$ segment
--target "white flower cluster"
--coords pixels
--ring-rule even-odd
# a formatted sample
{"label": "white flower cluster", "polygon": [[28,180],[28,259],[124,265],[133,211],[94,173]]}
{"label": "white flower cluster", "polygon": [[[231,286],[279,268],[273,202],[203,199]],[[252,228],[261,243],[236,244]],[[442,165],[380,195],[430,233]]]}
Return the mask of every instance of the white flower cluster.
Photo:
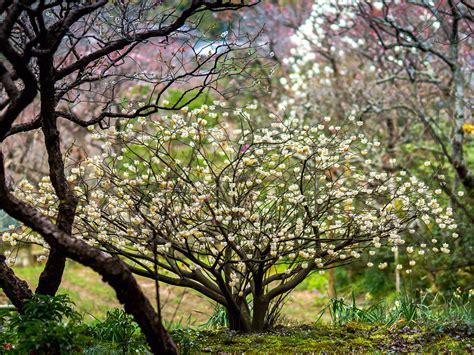
{"label": "white flower cluster", "polygon": [[[348,49],[355,50],[366,43],[363,39],[349,35],[349,30],[353,27],[356,15],[351,5],[355,5],[353,1],[341,1],[319,0],[314,3],[310,16],[298,29],[292,39],[294,46],[291,50],[291,56],[284,59],[284,64],[290,68],[289,80],[282,78],[281,83],[297,97],[306,98],[311,90],[309,85],[317,79],[319,85],[332,85],[334,77],[334,67],[330,61],[316,59],[319,57],[326,58],[344,58]],[[342,68],[338,74],[345,75],[346,69]],[[338,63],[339,67],[343,63]]]}

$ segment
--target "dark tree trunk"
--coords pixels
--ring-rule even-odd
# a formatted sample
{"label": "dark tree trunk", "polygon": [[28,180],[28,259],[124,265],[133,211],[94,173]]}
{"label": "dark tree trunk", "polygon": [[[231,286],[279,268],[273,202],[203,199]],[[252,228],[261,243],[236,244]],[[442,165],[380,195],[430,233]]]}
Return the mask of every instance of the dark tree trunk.
{"label": "dark tree trunk", "polygon": [[254,302],[253,308],[252,323],[252,328],[251,330],[255,332],[260,332],[264,330],[265,328],[265,319],[267,314],[268,308],[268,304],[269,303],[264,300],[255,299]]}
{"label": "dark tree trunk", "polygon": [[237,332],[247,333],[251,331],[251,327],[250,310],[248,305],[244,299],[240,298],[228,300],[228,305],[226,305],[227,314],[229,322],[229,326],[230,330],[239,331]]}
{"label": "dark tree trunk", "polygon": [[5,262],[6,258],[2,255],[0,255],[0,288],[2,288],[7,297],[18,310],[20,313],[22,310],[22,308],[25,302],[33,297],[33,293],[29,288],[27,283],[16,276],[11,268],[7,266]]}
{"label": "dark tree trunk", "polygon": [[251,326],[248,320],[243,315],[241,311],[233,311],[227,310],[227,313],[229,321],[229,329],[235,331],[245,333],[247,333],[251,331]]}
{"label": "dark tree trunk", "polygon": [[238,310],[232,310],[227,307],[227,313],[229,321],[229,326],[230,330],[241,332],[241,333],[258,332],[265,330],[265,320],[267,315],[269,303],[264,300],[254,300],[252,316],[250,316],[250,311],[248,306],[245,302],[240,305]]}
{"label": "dark tree trunk", "polygon": [[45,267],[39,278],[38,286],[35,291],[38,294],[53,296],[55,295],[61,283],[64,270],[66,262],[66,258],[64,256],[59,250],[55,248],[51,248]]}
{"label": "dark tree trunk", "polygon": [[[56,222],[57,226],[66,234],[71,235],[77,203],[77,199],[74,194],[66,179],[65,172],[65,168],[61,150],[60,132],[57,126],[57,118],[55,114],[56,101],[55,96],[54,77],[53,60],[52,56],[46,56],[38,60],[40,70],[39,77],[40,85],[42,130],[45,138],[45,144],[48,155],[49,172],[51,182],[60,201],[58,211]],[[42,294],[53,296],[55,295],[61,283],[66,261],[65,256],[58,250],[54,246],[50,246],[50,254],[44,270],[41,274],[36,292]]]}

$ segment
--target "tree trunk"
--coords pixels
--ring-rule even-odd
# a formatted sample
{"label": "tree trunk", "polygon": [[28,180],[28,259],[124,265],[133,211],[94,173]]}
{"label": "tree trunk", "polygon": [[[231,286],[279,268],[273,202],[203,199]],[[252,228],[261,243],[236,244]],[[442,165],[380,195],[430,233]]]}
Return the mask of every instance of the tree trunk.
{"label": "tree trunk", "polygon": [[256,332],[262,332],[266,328],[265,319],[267,315],[269,303],[265,301],[259,300],[254,300],[252,317],[250,319],[249,308],[245,303],[241,305],[238,311],[227,309],[227,313],[229,321],[229,329],[243,333]]}
{"label": "tree trunk", "polygon": [[269,303],[264,300],[255,299],[254,302],[253,306],[252,325],[252,329],[250,329],[254,332],[260,332],[264,330],[265,328],[265,319],[267,314],[268,308]]}
{"label": "tree trunk", "polygon": [[454,121],[452,147],[453,147],[453,163],[462,184],[467,189],[469,193],[474,195],[474,178],[466,163],[463,150],[464,146],[464,131],[463,127],[465,122],[464,107],[464,80],[460,64],[457,64],[453,74],[453,84],[454,86],[453,91]]}
{"label": "tree trunk", "polygon": [[4,255],[0,255],[0,286],[8,298],[17,309],[20,313],[25,302],[33,297],[33,293],[29,288],[27,283],[16,276],[13,271],[5,262],[6,259]]}
{"label": "tree trunk", "polygon": [[[401,283],[400,274],[400,270],[396,267],[395,269],[395,285],[396,291],[399,295],[401,291]],[[394,255],[394,259],[395,265],[397,266],[399,262],[399,251],[397,246],[395,249]]]}
{"label": "tree trunk", "polygon": [[38,286],[35,291],[38,294],[53,296],[55,295],[61,283],[64,269],[66,263],[66,259],[62,253],[55,248],[51,248],[47,262],[45,267],[39,278]]}
{"label": "tree trunk", "polygon": [[235,331],[246,333],[250,331],[250,327],[249,326],[243,319],[241,315],[237,312],[233,312],[228,310],[227,313],[229,321],[229,329]]}
{"label": "tree trunk", "polygon": [[329,270],[328,268],[328,294],[330,298],[335,298],[336,296],[335,280],[334,273],[334,268],[330,268]]}
{"label": "tree trunk", "polygon": [[451,32],[449,50],[450,58],[453,64],[451,70],[452,70],[453,86],[451,94],[454,114],[454,119],[452,145],[453,152],[452,157],[454,167],[461,182],[471,196],[474,196],[474,177],[464,158],[464,131],[463,127],[465,123],[465,95],[464,91],[465,79],[462,70],[462,64],[459,58],[459,44],[461,41],[459,34],[459,29],[461,17],[456,7],[451,2],[450,5],[453,17]]}
{"label": "tree trunk", "polygon": [[227,313],[229,321],[229,326],[230,330],[239,331],[237,332],[247,333],[251,331],[251,324],[249,310],[248,305],[244,302],[239,305],[238,304],[238,308],[226,306]]}
{"label": "tree trunk", "polygon": [[[41,103],[40,111],[42,128],[45,140],[45,144],[48,155],[49,173],[50,179],[59,200],[58,214],[56,219],[56,223],[59,229],[69,235],[71,234],[74,220],[77,203],[77,199],[67,181],[65,174],[65,168],[61,150],[60,133],[57,124],[57,118],[55,112],[56,105],[54,75],[53,56],[44,56],[38,60],[40,70],[39,74]],[[65,266],[66,260],[65,256],[58,250],[54,246],[50,246],[50,254],[44,270],[40,277],[37,293],[53,296],[55,295],[60,285]]]}

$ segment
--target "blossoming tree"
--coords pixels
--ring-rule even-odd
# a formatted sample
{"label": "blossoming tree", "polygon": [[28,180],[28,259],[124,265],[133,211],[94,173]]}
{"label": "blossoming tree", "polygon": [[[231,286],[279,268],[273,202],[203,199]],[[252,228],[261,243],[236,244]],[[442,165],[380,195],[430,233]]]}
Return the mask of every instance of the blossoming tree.
{"label": "blossoming tree", "polygon": [[[134,273],[170,284],[192,288],[227,308],[231,329],[243,331],[260,331],[273,324],[283,298],[313,271],[337,267],[367,254],[367,267],[374,266],[370,259],[380,248],[397,246],[424,254],[428,247],[430,226],[434,223],[453,234],[456,227],[449,211],[442,208],[423,182],[405,172],[392,173],[377,171],[368,157],[381,143],[369,141],[360,130],[361,122],[349,117],[343,126],[332,125],[328,116],[315,125],[305,125],[303,116],[290,112],[284,119],[272,114],[272,125],[259,127],[252,124],[251,110],[235,110],[236,119],[217,103],[214,105],[161,117],[152,122],[139,119],[122,128],[97,133],[97,138],[103,141],[104,153],[88,160],[71,171],[67,178],[80,198],[74,236],[111,254],[121,255]],[[47,178],[38,190],[24,181],[15,192],[21,198],[41,204],[44,214],[54,215],[58,205]],[[42,243],[41,238],[26,232],[9,237],[16,240]],[[438,251],[449,253],[449,247],[446,243]],[[384,268],[388,264],[380,263],[377,267]]]}

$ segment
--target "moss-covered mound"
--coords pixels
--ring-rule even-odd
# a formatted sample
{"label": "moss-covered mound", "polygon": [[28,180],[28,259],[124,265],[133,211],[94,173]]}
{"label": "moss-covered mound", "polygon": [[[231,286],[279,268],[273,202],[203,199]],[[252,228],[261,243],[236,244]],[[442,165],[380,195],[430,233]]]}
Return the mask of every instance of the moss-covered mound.
{"label": "moss-covered mound", "polygon": [[339,353],[344,354],[352,352],[362,353],[383,352],[437,352],[470,353],[474,351],[474,344],[470,327],[459,327],[436,329],[428,329],[421,327],[400,324],[390,329],[379,326],[368,326],[355,323],[350,323],[339,327],[319,325],[294,327],[289,328],[281,327],[267,333],[243,335],[223,330],[198,331],[189,329],[185,330],[181,329],[173,334],[183,353],[191,354],[198,353],[254,354],[259,353],[275,354],[314,353]]}

